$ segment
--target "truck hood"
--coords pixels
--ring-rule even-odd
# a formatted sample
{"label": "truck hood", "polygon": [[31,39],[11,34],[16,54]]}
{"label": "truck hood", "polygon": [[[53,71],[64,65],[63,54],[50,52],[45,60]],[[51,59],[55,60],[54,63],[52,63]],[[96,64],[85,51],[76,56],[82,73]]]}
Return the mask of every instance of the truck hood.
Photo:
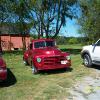
{"label": "truck hood", "polygon": [[88,45],[83,47],[86,47],[84,48],[90,47],[93,45]]}
{"label": "truck hood", "polygon": [[92,47],[92,45],[86,45],[88,46],[83,46],[83,49],[88,49]]}
{"label": "truck hood", "polygon": [[61,55],[62,54],[61,50],[55,47],[46,47],[44,48],[40,48],[36,50],[36,54],[43,55]]}

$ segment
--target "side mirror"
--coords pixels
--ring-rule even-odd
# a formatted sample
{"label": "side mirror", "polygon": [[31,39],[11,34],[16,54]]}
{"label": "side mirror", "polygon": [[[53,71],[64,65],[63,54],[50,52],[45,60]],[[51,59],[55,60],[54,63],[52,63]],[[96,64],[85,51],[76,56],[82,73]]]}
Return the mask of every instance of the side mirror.
{"label": "side mirror", "polygon": [[95,46],[94,42],[92,45],[93,46]]}
{"label": "side mirror", "polygon": [[92,46],[96,46],[96,44],[92,44]]}

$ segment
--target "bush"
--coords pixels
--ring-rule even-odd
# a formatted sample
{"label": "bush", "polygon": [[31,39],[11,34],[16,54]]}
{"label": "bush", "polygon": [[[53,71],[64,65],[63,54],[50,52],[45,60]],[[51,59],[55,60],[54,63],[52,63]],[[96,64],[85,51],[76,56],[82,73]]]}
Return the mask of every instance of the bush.
{"label": "bush", "polygon": [[69,39],[68,43],[71,44],[77,44],[78,42],[79,41],[75,38],[70,38],[72,39]]}

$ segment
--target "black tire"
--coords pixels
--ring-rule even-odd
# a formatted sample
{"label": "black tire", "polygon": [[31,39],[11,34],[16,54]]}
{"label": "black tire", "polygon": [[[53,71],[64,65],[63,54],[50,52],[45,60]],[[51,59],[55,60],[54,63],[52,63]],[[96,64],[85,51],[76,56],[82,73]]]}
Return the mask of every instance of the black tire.
{"label": "black tire", "polygon": [[32,73],[34,74],[38,74],[38,70],[37,69],[32,62]]}
{"label": "black tire", "polygon": [[23,62],[26,66],[29,65],[28,63],[24,58],[23,56]]}
{"label": "black tire", "polygon": [[92,65],[92,61],[89,55],[87,54],[86,53],[83,57],[83,62],[86,67],[91,67]]}
{"label": "black tire", "polygon": [[23,62],[26,66],[29,65],[27,61],[23,60]]}

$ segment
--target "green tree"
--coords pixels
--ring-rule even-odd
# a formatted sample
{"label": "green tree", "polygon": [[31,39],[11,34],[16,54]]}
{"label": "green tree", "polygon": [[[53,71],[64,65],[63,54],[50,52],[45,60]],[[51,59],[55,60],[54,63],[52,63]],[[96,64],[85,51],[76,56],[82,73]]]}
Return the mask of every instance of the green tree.
{"label": "green tree", "polygon": [[1,37],[2,31],[1,33],[3,24],[5,21],[9,21],[10,15],[10,8],[9,10],[10,6],[10,1],[8,0],[0,0],[0,49],[1,47]]}
{"label": "green tree", "polygon": [[96,39],[100,38],[100,32],[99,34],[100,30],[100,0],[86,0],[82,1],[84,0],[79,0],[80,2],[80,6],[82,11],[82,15],[80,19],[79,18],[79,23],[81,26],[81,30],[80,31],[84,36],[89,38],[89,41],[90,43],[95,41]]}
{"label": "green tree", "polygon": [[71,44],[77,44],[78,42],[77,38],[72,38],[70,39],[69,39],[68,43]]}
{"label": "green tree", "polygon": [[62,36],[57,36],[56,39],[57,44],[59,45],[63,45],[67,44],[66,37]]}
{"label": "green tree", "polygon": [[[45,36],[47,38],[55,38],[59,33],[62,27],[66,25],[66,17],[73,18],[73,16],[71,12],[71,6],[75,4],[77,0],[1,0],[0,3],[1,4],[2,4],[3,9],[5,6],[6,10],[5,9],[0,10],[2,11],[2,14],[0,16],[2,15],[6,15],[7,14],[8,16],[2,17],[3,19],[7,18],[6,22],[16,23],[20,31],[20,35],[21,33],[23,36],[22,40],[23,42],[23,49],[27,48],[26,47],[25,39],[24,35],[29,33],[26,31],[31,29],[31,28],[35,29],[35,33],[37,30],[38,36],[38,38],[44,37]],[[10,15],[9,19],[8,17]]]}
{"label": "green tree", "polygon": [[11,10],[11,14],[12,12],[16,17],[17,18],[15,22],[16,24],[16,28],[17,26],[20,32],[20,34],[24,35],[22,37],[23,46],[23,50],[27,49],[26,48],[26,44],[25,35],[30,33],[29,32],[29,31],[31,27],[31,24],[29,22],[31,18],[29,14],[31,12],[29,10],[31,9],[27,8],[26,4],[28,3],[29,5],[29,0],[13,0],[15,1],[12,0]]}
{"label": "green tree", "polygon": [[32,0],[31,1],[29,5],[27,3],[28,8],[32,9],[31,10],[31,15],[33,18],[33,24],[34,22],[33,28],[37,31],[38,35],[39,38],[44,36],[45,34],[46,38],[54,38],[59,34],[61,27],[66,25],[66,17],[72,18],[73,16],[70,12],[70,7],[75,4],[77,0],[36,0],[35,4]]}

